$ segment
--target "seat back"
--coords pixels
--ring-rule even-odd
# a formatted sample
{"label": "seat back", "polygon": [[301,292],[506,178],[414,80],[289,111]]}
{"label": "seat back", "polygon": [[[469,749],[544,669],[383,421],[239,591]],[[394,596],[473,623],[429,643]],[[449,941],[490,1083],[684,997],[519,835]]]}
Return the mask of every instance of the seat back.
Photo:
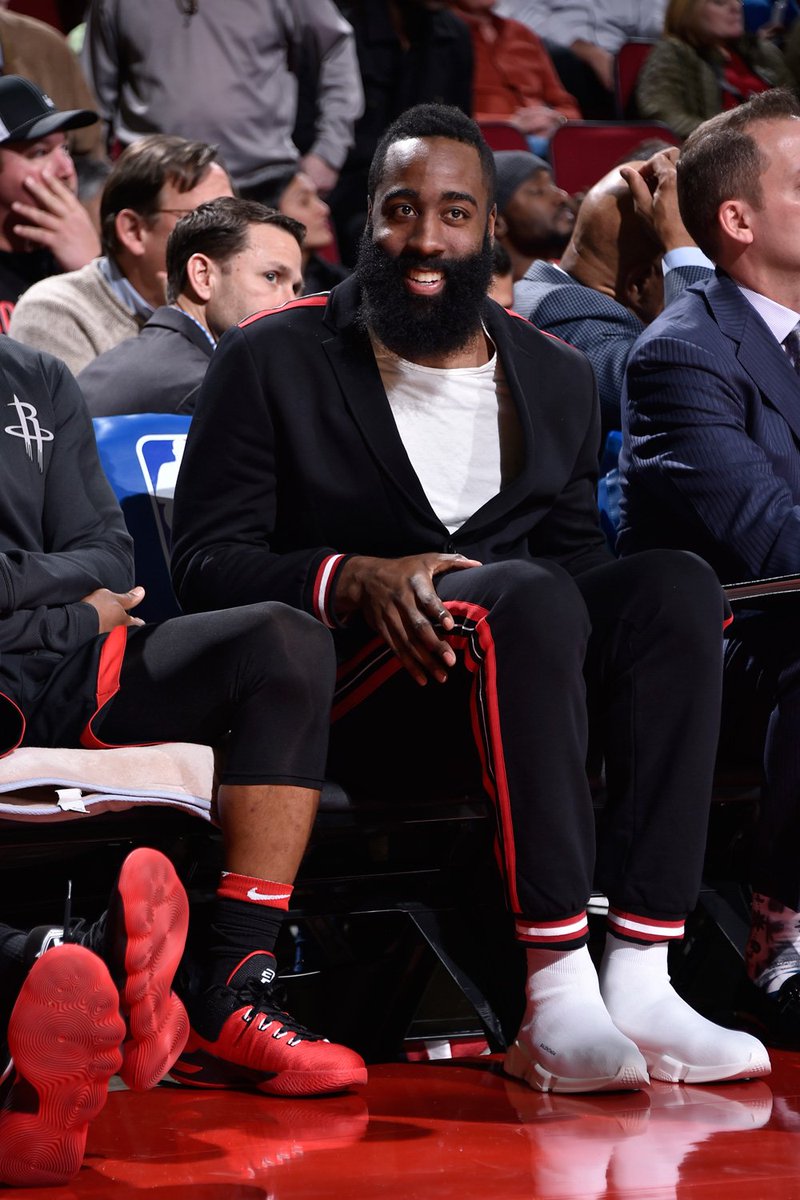
{"label": "seat back", "polygon": [[161,413],[136,413],[93,419],[94,430],[103,469],[120,503],[127,527],[134,541],[136,582],[146,588],[145,598],[137,608],[137,614],[149,621],[159,621],[178,614],[180,609],[172,588],[169,568],[174,487],[191,419],[188,415]]}
{"label": "seat back", "polygon": [[522,150],[528,152],[530,148],[526,136],[509,122],[501,120],[484,120],[477,122],[485,140],[492,150]]}
{"label": "seat back", "polygon": [[556,184],[571,195],[584,192],[606,174],[616,163],[621,162],[641,143],[656,140],[677,146],[681,145],[681,139],[666,123],[637,121],[624,122],[580,121],[568,121],[556,130],[550,141],[550,156]]}
{"label": "seat back", "polygon": [[637,118],[634,92],[637,80],[643,65],[656,43],[655,39],[636,38],[625,41],[616,53],[614,66],[615,86],[615,108],[617,117],[621,120],[628,120]]}

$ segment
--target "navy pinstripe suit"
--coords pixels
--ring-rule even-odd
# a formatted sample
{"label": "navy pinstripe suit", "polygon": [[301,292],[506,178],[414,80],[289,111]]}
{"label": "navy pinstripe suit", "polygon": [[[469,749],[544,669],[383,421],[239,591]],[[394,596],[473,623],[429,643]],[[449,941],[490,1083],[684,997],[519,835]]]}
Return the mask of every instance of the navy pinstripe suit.
{"label": "navy pinstripe suit", "polygon": [[[703,556],[726,582],[800,572],[800,380],[776,338],[733,281],[720,271],[705,284],[691,287],[641,335],[630,357],[623,400],[622,499],[618,548],[623,555],[655,546],[689,548]],[[756,889],[800,909],[800,622],[796,601],[786,596],[766,610],[739,614],[726,640],[727,727],[763,744],[766,781],[753,870]]]}
{"label": "navy pinstripe suit", "polygon": [[[603,438],[609,430],[620,428],[620,402],[627,360],[631,349],[645,327],[642,321],[630,310],[611,297],[579,282],[551,263],[537,259],[514,288],[514,309],[542,330],[553,334],[584,352],[590,360],[596,376],[600,401]],[[671,303],[689,284],[708,278],[710,269],[700,266],[682,266],[670,270],[665,277],[665,306]]]}

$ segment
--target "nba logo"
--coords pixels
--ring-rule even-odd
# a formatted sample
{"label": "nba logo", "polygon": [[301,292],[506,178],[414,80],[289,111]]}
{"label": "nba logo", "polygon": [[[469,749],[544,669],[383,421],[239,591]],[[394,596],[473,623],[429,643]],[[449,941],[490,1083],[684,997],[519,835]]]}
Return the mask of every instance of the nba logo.
{"label": "nba logo", "polygon": [[186,433],[170,434],[143,435],[136,443],[136,454],[153,507],[153,512],[165,560],[169,563],[172,529],[172,511],[175,485],[186,442]]}

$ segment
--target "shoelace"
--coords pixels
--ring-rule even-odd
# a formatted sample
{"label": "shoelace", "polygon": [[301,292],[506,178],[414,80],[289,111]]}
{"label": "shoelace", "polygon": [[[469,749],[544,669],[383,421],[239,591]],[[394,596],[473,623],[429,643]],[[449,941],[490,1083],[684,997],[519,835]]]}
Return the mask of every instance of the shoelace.
{"label": "shoelace", "polygon": [[256,979],[250,979],[240,988],[235,989],[243,1001],[251,1005],[249,1012],[243,1018],[249,1025],[257,1016],[262,1015],[269,1019],[260,1023],[259,1029],[264,1032],[272,1022],[279,1022],[280,1028],[271,1035],[276,1038],[281,1038],[291,1034],[290,1046],[302,1040],[314,1041],[325,1040],[322,1036],[311,1031],[297,1021],[279,1005],[284,1002],[283,990],[274,984],[266,985]]}

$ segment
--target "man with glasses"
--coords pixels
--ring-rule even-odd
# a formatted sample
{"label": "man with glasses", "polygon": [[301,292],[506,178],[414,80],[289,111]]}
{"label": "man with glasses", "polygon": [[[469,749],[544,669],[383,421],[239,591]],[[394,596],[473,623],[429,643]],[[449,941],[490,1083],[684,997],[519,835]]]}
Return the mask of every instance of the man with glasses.
{"label": "man with glasses", "polygon": [[203,202],[234,194],[229,176],[217,158],[217,149],[205,143],[156,133],[133,144],[117,159],[104,187],[100,208],[102,254],[77,269],[49,277],[31,287],[16,306],[8,331],[12,337],[35,348],[57,355],[76,374],[99,354],[136,334],[165,299],[166,242],[178,219]]}

